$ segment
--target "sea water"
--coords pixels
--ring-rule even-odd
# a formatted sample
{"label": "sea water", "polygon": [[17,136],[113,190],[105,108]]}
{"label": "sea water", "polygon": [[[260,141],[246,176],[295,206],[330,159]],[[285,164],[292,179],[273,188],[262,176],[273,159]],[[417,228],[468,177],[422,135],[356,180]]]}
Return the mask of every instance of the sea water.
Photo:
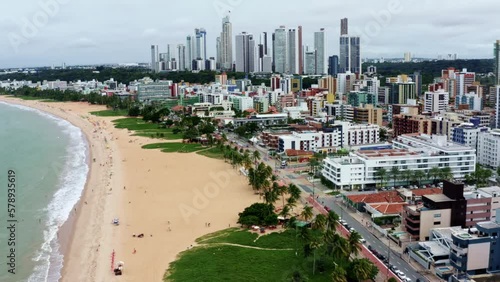
{"label": "sea water", "polygon": [[[0,102],[0,281],[59,281],[63,260],[57,236],[61,226],[71,214],[83,191],[88,173],[88,145],[81,130],[66,121],[34,109]],[[8,194],[10,181],[15,181],[15,193]],[[15,265],[7,263],[12,262],[12,251],[14,247]],[[9,171],[16,176],[9,179]],[[14,224],[15,228],[7,229]]]}

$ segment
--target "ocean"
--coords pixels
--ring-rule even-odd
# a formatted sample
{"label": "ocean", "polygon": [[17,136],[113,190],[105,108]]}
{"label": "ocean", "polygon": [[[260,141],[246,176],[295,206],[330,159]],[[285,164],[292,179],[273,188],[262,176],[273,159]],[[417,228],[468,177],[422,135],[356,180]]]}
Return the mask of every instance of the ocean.
{"label": "ocean", "polygon": [[[57,236],[59,228],[67,220],[83,191],[89,169],[88,164],[88,145],[81,130],[66,121],[40,111],[21,106],[10,105],[0,102],[0,281],[58,281],[61,274],[63,258]],[[9,191],[9,185],[16,189]]]}

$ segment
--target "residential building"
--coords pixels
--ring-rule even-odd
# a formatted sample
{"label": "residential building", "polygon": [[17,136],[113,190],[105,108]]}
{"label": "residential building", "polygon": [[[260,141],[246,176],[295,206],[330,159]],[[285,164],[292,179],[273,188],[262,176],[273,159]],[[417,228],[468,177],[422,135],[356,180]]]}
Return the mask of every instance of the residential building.
{"label": "residential building", "polygon": [[178,70],[183,71],[186,69],[186,49],[185,45],[181,44],[180,43],[177,47],[178,51]]}
{"label": "residential building", "polygon": [[471,123],[463,123],[457,127],[452,127],[452,132],[451,141],[460,144],[473,148],[477,150],[478,158],[478,163],[481,163],[479,156],[479,149],[477,145],[480,133],[486,132],[490,131],[488,127],[481,127],[477,124]]}
{"label": "residential building", "polygon": [[477,159],[479,164],[489,167],[494,168],[500,167],[500,130],[496,129],[489,132],[485,131],[478,134],[477,149]]}
{"label": "residential building", "polygon": [[220,50],[221,48],[220,55],[221,55],[220,62],[220,68],[224,70],[232,70],[233,60],[233,47],[232,40],[233,42],[232,31],[232,25],[230,21],[229,15],[224,17],[222,21],[222,30],[220,38]]}
{"label": "residential building", "polygon": [[158,52],[158,46],[156,45],[151,45],[151,71],[154,72],[158,72],[159,70],[159,66],[158,61],[159,57]]}
{"label": "residential building", "polygon": [[279,73],[286,73],[288,69],[287,61],[287,56],[288,52],[287,47],[288,46],[287,41],[287,32],[285,26],[280,26],[280,28],[276,29],[273,35],[273,52],[274,72]]}
{"label": "residential building", "polygon": [[234,109],[235,109],[242,112],[246,110],[254,108],[253,107],[253,99],[250,97],[242,96],[230,95],[229,97],[228,95],[228,100],[233,103],[233,105]]}
{"label": "residential building", "polygon": [[[493,94],[496,98],[495,111],[496,116],[495,117],[495,128],[499,128],[500,130],[500,85],[497,85]],[[492,95],[492,93],[489,94]]]}
{"label": "residential building", "polygon": [[327,73],[326,66],[326,33],[324,28],[321,28],[320,31],[314,33],[314,48],[316,51],[316,65],[315,74],[319,75]]}
{"label": "residential building", "polygon": [[476,224],[474,230],[464,230],[452,234],[452,240],[450,259],[451,264],[459,273],[469,275],[474,275],[490,273],[496,273],[500,272],[500,256],[497,254],[500,253],[500,222],[497,215],[497,220],[481,222]]}
{"label": "residential building", "polygon": [[139,102],[147,102],[167,100],[167,99],[172,97],[171,92],[171,87],[173,83],[172,81],[157,81],[155,82],[139,83],[138,88],[137,95]]}
{"label": "residential building", "polygon": [[343,35],[347,35],[348,33],[348,18],[345,18],[341,19],[341,30],[340,34]]}
{"label": "residential building", "polygon": [[494,54],[495,64],[495,68],[494,72],[496,80],[496,85],[500,85],[500,40],[497,40],[494,44]]}
{"label": "residential building", "polygon": [[206,30],[202,28],[196,28],[195,31],[195,51],[194,55],[196,60],[200,59],[204,62],[206,61],[207,57],[207,47]]}
{"label": "residential building", "polygon": [[389,104],[407,104],[409,99],[417,99],[416,84],[412,80],[412,79],[405,75],[401,75],[395,78],[387,78],[387,81],[389,89]]}
{"label": "residential building", "polygon": [[339,57],[336,55],[332,55],[334,56],[330,56],[328,60],[328,74],[331,76],[335,77],[339,72]]}
{"label": "residential building", "polygon": [[242,32],[242,33],[236,36],[235,41],[236,65],[235,63],[236,72],[241,72],[250,73],[255,71],[255,50],[256,46],[255,45],[255,41],[252,34],[247,34],[246,32]]}
{"label": "residential building", "polygon": [[192,36],[188,35],[186,38],[186,67],[188,70],[192,70],[193,62],[194,59],[195,61],[194,48],[194,39]]}
{"label": "residential building", "polygon": [[476,158],[474,149],[457,144],[448,142],[446,136],[413,134],[411,135],[402,135],[393,140],[393,149],[371,150],[360,150],[350,154],[350,156],[341,158],[326,158],[324,161],[322,174],[339,188],[344,189],[356,184],[363,188],[368,187],[373,187],[382,181],[377,176],[376,171],[381,168],[390,171],[393,167],[397,167],[401,170],[421,171],[426,172],[434,167],[442,168],[445,167],[450,167],[453,177],[457,179],[463,179],[468,174],[475,171]]}
{"label": "residential building", "polygon": [[345,109],[345,113],[344,118],[348,121],[354,122],[360,124],[372,124],[377,125],[381,127],[383,126],[383,109],[379,108],[375,108],[372,104],[367,104],[361,107],[349,107]]}
{"label": "residential building", "polygon": [[424,134],[428,134],[428,135],[432,134],[432,121],[426,116],[420,115],[402,114],[397,115],[393,115],[392,118],[393,137],[396,137],[405,134],[419,133]]}
{"label": "residential building", "polygon": [[293,74],[297,73],[297,49],[296,34],[296,30],[294,29],[289,29],[288,32],[288,43],[287,41],[288,47],[288,59],[287,57],[288,63],[288,72],[289,74]]}
{"label": "residential building", "polygon": [[306,51],[305,54],[305,65],[304,74],[316,74],[317,56],[317,51],[315,50],[313,51]]}
{"label": "residential building", "polygon": [[463,110],[465,109],[477,111],[481,111],[483,107],[482,102],[482,100],[480,96],[476,95],[476,93],[470,93],[466,94],[460,94],[456,96],[455,101],[455,105],[456,109]]}
{"label": "residential building", "polygon": [[435,113],[443,112],[447,111],[449,104],[449,93],[443,90],[444,89],[439,89],[439,90],[431,92],[430,91],[426,92],[425,91],[424,98],[425,101],[424,106],[424,112]]}

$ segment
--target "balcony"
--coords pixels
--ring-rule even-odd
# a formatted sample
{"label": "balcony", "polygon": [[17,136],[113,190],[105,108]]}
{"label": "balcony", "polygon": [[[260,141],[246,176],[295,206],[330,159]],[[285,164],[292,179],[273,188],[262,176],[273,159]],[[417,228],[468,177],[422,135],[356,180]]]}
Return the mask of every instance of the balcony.
{"label": "balcony", "polygon": [[405,221],[415,224],[420,224],[420,218],[415,218],[408,216],[409,217],[404,217]]}
{"label": "balcony", "polygon": [[451,248],[455,254],[456,253],[458,256],[462,256],[467,255],[468,251],[468,248],[461,248],[453,244],[451,244]]}
{"label": "balcony", "polygon": [[405,227],[407,230],[418,231],[419,233],[420,229],[420,225],[419,227],[414,227],[410,225],[406,224],[405,223]]}

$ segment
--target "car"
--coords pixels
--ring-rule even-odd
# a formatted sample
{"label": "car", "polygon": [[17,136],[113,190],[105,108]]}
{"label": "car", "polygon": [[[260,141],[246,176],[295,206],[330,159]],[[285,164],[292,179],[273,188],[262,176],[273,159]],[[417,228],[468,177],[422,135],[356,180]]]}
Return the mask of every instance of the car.
{"label": "car", "polygon": [[412,282],[412,280],[408,277],[404,277],[406,278],[400,278],[405,282]]}
{"label": "car", "polygon": [[377,258],[378,258],[382,261],[386,260],[386,257],[381,253],[380,252],[377,256]]}
{"label": "car", "polygon": [[348,230],[350,230],[351,227],[349,226],[351,225],[345,224],[344,227]]}
{"label": "car", "polygon": [[366,243],[366,241],[362,236],[359,240],[361,244],[362,242],[362,244]]}
{"label": "car", "polygon": [[369,246],[368,244],[367,249],[372,252],[374,249],[370,244]]}
{"label": "car", "polygon": [[349,232],[352,233],[352,232],[356,232],[357,231],[353,228],[349,228]]}
{"label": "car", "polygon": [[395,272],[400,270],[396,267],[398,266],[393,265],[389,265],[391,266],[389,267],[391,271],[394,271],[392,272],[397,273]]}

